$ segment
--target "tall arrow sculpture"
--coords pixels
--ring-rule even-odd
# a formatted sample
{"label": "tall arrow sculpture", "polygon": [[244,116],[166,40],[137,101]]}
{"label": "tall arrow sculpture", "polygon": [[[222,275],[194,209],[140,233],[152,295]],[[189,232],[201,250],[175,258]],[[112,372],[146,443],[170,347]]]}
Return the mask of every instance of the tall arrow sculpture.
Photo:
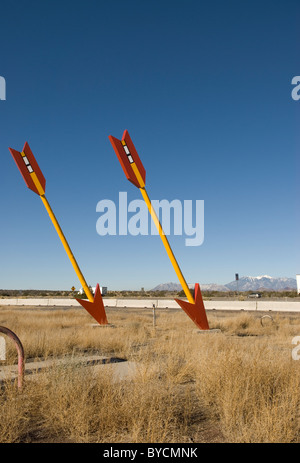
{"label": "tall arrow sculpture", "polygon": [[108,324],[99,284],[96,285],[95,298],[92,294],[80,269],[66,239],[45,195],[46,181],[30,148],[27,142],[26,142],[21,153],[11,148],[9,150],[13,157],[19,169],[28,188],[39,195],[46,209],[55,228],[67,254],[89,301],[85,301],[80,299],[76,299],[90,314],[100,325]]}
{"label": "tall arrow sculpture", "polygon": [[189,302],[177,299],[174,299],[201,330],[209,330],[209,326],[199,284],[195,284],[195,301],[188,286],[179,266],[169,243],[160,223],[156,213],[152,206],[145,187],[145,182],[146,172],[127,130],[123,133],[122,141],[110,135],[109,139],[119,160],[127,179],[139,188],[148,209],[161,238],[168,255],[186,296]]}

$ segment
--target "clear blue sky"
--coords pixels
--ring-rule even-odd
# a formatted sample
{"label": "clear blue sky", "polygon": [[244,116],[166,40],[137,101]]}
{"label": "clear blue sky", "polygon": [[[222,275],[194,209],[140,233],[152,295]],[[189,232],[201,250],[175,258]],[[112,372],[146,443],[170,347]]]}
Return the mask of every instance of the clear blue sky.
{"label": "clear blue sky", "polygon": [[300,103],[291,98],[291,79],[300,73],[299,48],[300,1],[222,1],[181,0],[37,1],[1,2],[0,75],[6,79],[7,101],[0,101],[0,145],[1,161],[0,204],[1,209],[0,288],[18,288],[67,289],[80,284],[39,197],[27,189],[8,150],[9,146],[19,150],[28,141],[47,180],[46,194],[88,283],[94,286],[97,282],[112,289],[149,289],[160,283],[178,280],[158,236],[99,236],[96,232],[96,204],[102,199],[118,200],[119,191],[128,191],[128,200],[140,199],[140,192],[127,181],[108,139],[109,134],[119,137],[128,128],[147,172],[147,189],[151,199],[201,199],[205,201],[205,240],[201,247],[185,247],[185,237],[170,236],[170,242],[187,282],[224,284],[234,279],[234,274],[284,276],[293,277],[300,272],[299,231],[299,143]]}

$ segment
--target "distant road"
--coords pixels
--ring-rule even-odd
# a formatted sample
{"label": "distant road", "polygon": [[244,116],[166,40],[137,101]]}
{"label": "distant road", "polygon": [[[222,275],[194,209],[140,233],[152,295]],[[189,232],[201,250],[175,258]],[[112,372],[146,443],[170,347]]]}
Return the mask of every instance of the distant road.
{"label": "distant road", "polygon": [[[289,301],[284,300],[280,301],[267,301],[259,300],[233,301],[228,300],[218,301],[203,301],[207,310],[257,311],[300,312],[300,301]],[[105,307],[112,308],[154,308],[161,309],[165,308],[181,310],[177,303],[172,299],[125,299],[103,298]],[[81,307],[79,303],[74,299],[52,298],[54,299],[38,298],[25,299],[19,298],[7,298],[5,299],[0,299],[0,307],[12,306],[50,307]]]}

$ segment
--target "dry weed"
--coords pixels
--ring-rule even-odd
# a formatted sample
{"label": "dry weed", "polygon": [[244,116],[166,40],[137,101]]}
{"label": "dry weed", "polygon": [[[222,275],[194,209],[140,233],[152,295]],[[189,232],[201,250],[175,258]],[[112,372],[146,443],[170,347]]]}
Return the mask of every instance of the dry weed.
{"label": "dry weed", "polygon": [[[57,365],[40,374],[32,381],[26,380],[23,390],[19,391],[10,383],[3,385],[0,394],[0,442],[7,442],[179,442],[201,441],[254,442],[299,442],[300,371],[298,363],[291,358],[292,337],[300,334],[300,321],[279,315],[263,327],[259,314],[241,313],[227,315],[208,313],[211,328],[220,328],[222,333],[199,333],[183,312],[158,311],[155,330],[152,325],[151,311],[143,310],[139,312],[122,311],[110,312],[109,317],[115,328],[92,328],[90,317],[80,310],[21,310],[2,309],[0,313],[0,325],[5,325],[17,333],[23,344],[27,358],[71,356],[68,365]],[[136,362],[137,372],[134,378],[115,383],[110,366],[98,370],[78,365],[74,360],[76,353],[96,352],[101,355],[117,355]],[[8,343],[8,361],[16,361],[14,346]]]}

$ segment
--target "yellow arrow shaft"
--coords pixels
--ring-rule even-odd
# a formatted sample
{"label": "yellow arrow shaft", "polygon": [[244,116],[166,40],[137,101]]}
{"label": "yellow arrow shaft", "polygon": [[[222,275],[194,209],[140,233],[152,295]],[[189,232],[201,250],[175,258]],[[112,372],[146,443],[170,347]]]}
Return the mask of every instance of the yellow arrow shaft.
{"label": "yellow arrow shaft", "polygon": [[169,243],[160,223],[156,213],[151,204],[149,197],[145,188],[140,188],[141,193],[150,213],[150,214],[157,229],[161,238],[170,260],[179,280],[187,298],[189,302],[194,304],[195,302],[193,297],[188,286],[179,266]]}
{"label": "yellow arrow shaft", "polygon": [[68,243],[56,218],[45,195],[40,195],[40,196],[45,207],[56,230],[73,267],[86,294],[90,302],[94,302],[94,298],[90,290],[80,269],[72,252]]}
{"label": "yellow arrow shaft", "polygon": [[145,188],[145,184],[140,173],[136,164],[131,162],[131,166],[139,183],[141,193],[146,204],[148,208],[150,214],[153,220],[161,238],[170,260],[179,280],[182,287],[189,302],[194,304],[195,302],[193,297],[187,284],[172,250],[167,238],[165,234],[155,211],[152,206],[150,199]]}

